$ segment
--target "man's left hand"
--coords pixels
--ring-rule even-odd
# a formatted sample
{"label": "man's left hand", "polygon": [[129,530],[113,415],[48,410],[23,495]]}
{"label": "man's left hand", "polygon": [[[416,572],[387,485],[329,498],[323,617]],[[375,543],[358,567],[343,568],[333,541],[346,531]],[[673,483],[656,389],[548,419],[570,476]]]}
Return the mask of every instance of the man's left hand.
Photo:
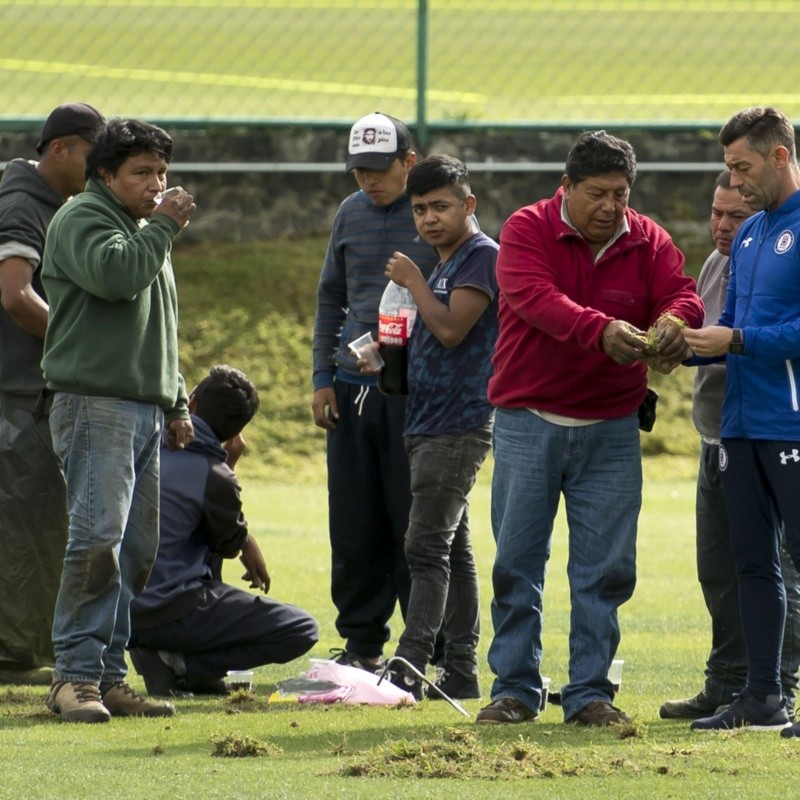
{"label": "man's left hand", "polygon": [[245,539],[241,552],[240,559],[241,563],[245,566],[246,572],[242,575],[242,579],[250,582],[250,588],[260,589],[266,594],[269,592],[271,581],[264,558],[256,541],[248,534]]}
{"label": "man's left hand", "polygon": [[175,419],[170,422],[167,428],[166,435],[166,445],[171,450],[177,450],[184,449],[187,445],[193,441],[195,434],[193,425],[190,419]]}
{"label": "man's left hand", "polygon": [[709,326],[698,330],[688,329],[683,330],[683,336],[686,342],[695,354],[702,357],[715,357],[725,355],[729,352],[732,335],[732,329],[724,326]]}
{"label": "man's left hand", "polygon": [[682,358],[685,350],[685,345],[683,337],[683,325],[663,316],[654,326],[656,334],[655,341],[655,347],[657,355],[663,362],[678,364]]}

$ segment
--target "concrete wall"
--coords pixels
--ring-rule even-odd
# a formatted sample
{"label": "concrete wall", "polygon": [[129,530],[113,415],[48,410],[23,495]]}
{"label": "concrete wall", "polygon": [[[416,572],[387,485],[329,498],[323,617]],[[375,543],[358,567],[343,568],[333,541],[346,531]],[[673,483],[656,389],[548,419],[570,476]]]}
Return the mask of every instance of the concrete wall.
{"label": "concrete wall", "polygon": [[[312,173],[288,172],[201,173],[182,169],[181,164],[218,162],[333,163],[344,161],[345,131],[305,128],[211,128],[203,130],[168,129],[177,142],[169,182],[182,185],[195,195],[199,209],[182,241],[214,241],[241,242],[285,236],[325,235],[339,201],[354,188],[353,178],[337,171]],[[668,132],[644,130],[609,131],[631,140],[640,162],[704,162],[712,166],[706,173],[641,171],[632,192],[631,206],[663,223],[686,252],[690,265],[710,248],[707,220],[717,164],[721,167],[721,151],[714,131]],[[577,132],[571,131],[485,131],[470,132],[434,132],[427,153],[449,153],[469,162],[533,162],[562,164]],[[515,209],[552,194],[560,180],[561,167],[549,173],[522,171],[473,172],[473,189],[479,199],[478,216],[484,231],[496,237],[504,219]],[[16,157],[36,158],[37,130],[26,132],[0,132],[0,162]]]}

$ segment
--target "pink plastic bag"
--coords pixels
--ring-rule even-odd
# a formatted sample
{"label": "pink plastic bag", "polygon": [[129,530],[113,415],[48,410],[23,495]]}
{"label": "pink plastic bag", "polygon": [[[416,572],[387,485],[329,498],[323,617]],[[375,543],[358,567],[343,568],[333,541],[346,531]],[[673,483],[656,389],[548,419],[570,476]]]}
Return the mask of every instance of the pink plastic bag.
{"label": "pink plastic bag", "polygon": [[[386,677],[378,684],[379,676],[357,668],[340,664],[329,660],[311,659],[311,667],[305,676],[310,679],[331,681],[342,687],[351,687],[350,691],[342,698],[342,702],[353,704],[382,705],[412,704],[416,702],[413,695],[394,686]],[[305,702],[314,702],[312,694],[303,700]],[[322,699],[318,702],[331,702]]]}

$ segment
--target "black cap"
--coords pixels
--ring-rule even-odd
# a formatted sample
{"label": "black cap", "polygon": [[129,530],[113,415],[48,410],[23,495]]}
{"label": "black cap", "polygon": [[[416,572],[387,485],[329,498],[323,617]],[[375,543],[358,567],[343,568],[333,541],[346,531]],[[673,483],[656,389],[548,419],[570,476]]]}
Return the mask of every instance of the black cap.
{"label": "black cap", "polygon": [[410,132],[406,125],[398,119],[376,111],[360,119],[351,127],[345,171],[349,171],[355,168],[362,168],[383,171],[388,169],[401,152],[409,152],[413,146]]}
{"label": "black cap", "polygon": [[102,114],[90,105],[83,103],[70,103],[56,107],[47,118],[42,128],[41,137],[36,149],[41,154],[43,147],[52,139],[70,135],[78,135],[90,142],[94,134],[106,124],[106,119]]}

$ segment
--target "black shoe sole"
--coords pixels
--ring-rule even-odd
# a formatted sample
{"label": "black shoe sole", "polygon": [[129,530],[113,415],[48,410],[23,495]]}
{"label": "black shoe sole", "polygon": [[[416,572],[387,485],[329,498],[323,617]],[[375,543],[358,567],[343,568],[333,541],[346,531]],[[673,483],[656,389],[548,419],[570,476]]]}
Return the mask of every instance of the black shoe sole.
{"label": "black shoe sole", "polygon": [[185,696],[187,692],[181,692],[178,683],[178,676],[168,665],[163,662],[156,651],[143,648],[131,648],[128,652],[136,672],[143,678],[147,692],[150,696],[165,697],[176,697]]}

